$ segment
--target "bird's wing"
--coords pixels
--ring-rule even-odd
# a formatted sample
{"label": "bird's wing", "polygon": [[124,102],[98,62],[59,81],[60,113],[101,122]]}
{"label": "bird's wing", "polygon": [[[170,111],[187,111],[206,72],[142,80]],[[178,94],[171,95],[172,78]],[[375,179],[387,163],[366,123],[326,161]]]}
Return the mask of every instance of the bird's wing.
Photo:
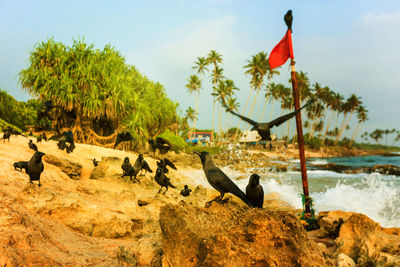
{"label": "bird's wing", "polygon": [[42,162],[41,171],[42,173],[44,170],[44,164]]}
{"label": "bird's wing", "polygon": [[166,158],[164,158],[165,165],[167,165],[176,170],[177,170],[176,166],[169,160]]}
{"label": "bird's wing", "polygon": [[312,103],[314,101],[310,101],[304,105],[298,110],[292,112],[277,118],[269,122],[268,123],[270,127],[271,128],[275,126],[279,126],[280,125],[284,122],[293,117],[298,113],[304,108]]}
{"label": "bird's wing", "polygon": [[229,109],[227,109],[227,111],[234,115],[238,116],[239,117],[243,120],[253,125],[257,125],[258,123],[250,119],[235,112]]}
{"label": "bird's wing", "polygon": [[151,174],[152,172],[152,171],[149,166],[147,162],[144,160],[143,159],[141,166],[142,168],[150,172]]}
{"label": "bird's wing", "polygon": [[114,150],[116,148],[118,144],[122,142],[121,134],[118,134],[114,145]]}

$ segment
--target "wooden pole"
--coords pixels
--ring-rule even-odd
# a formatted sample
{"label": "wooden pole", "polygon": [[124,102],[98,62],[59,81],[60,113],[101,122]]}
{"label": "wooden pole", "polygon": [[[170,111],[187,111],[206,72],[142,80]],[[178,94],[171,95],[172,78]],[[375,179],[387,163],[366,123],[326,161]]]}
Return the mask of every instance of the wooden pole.
{"label": "wooden pole", "polygon": [[[304,195],[305,199],[305,210],[303,214],[311,216],[310,200],[309,193],[307,174],[306,161],[305,157],[304,142],[302,124],[301,116],[301,112],[296,113],[296,121],[297,135],[299,151],[300,164],[301,170],[303,190]],[[300,98],[298,86],[297,77],[295,69],[295,62],[293,58],[291,58],[291,74],[292,86],[294,102],[295,110],[300,110]],[[288,31],[290,41],[289,39],[290,44],[292,43],[291,36],[291,30]]]}

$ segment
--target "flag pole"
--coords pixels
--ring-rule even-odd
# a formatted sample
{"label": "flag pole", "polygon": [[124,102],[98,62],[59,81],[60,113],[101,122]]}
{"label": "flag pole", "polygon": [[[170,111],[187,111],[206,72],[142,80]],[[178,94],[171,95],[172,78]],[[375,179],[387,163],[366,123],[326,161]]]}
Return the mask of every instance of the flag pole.
{"label": "flag pole", "polygon": [[[299,153],[301,173],[302,177],[302,182],[304,198],[304,208],[305,206],[304,215],[307,219],[313,217],[311,212],[309,192],[307,175],[307,171],[304,146],[304,141],[302,125],[301,112],[298,112],[295,117],[296,119],[297,136],[298,142]],[[294,102],[295,110],[300,110],[300,95],[298,87],[297,74],[295,68],[295,63],[293,53],[291,33],[291,29],[288,29],[288,33],[290,54],[291,75],[292,87]]]}

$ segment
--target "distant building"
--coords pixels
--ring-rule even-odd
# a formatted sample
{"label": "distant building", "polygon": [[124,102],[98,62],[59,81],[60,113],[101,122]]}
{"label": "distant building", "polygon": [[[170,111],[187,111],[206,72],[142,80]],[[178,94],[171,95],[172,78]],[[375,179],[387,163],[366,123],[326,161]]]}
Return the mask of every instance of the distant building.
{"label": "distant building", "polygon": [[185,141],[187,142],[199,143],[197,142],[205,143],[211,143],[213,140],[213,136],[211,131],[209,132],[189,132],[188,135],[188,139]]}

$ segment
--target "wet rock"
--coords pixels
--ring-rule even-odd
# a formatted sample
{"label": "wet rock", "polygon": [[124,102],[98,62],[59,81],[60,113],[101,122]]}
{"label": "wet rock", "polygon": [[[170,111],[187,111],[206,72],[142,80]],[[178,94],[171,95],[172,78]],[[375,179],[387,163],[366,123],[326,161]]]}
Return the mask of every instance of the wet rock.
{"label": "wet rock", "polygon": [[103,157],[98,166],[94,168],[90,176],[90,179],[99,179],[112,176],[118,176],[118,174],[122,175],[122,171],[121,166],[123,162],[123,159],[116,157]]}
{"label": "wet rock", "polygon": [[185,206],[169,205],[162,207],[159,220],[162,233],[163,262],[167,262],[169,266],[235,266],[239,263],[243,266],[333,266],[332,261],[324,256],[321,248],[314,242],[309,239],[306,232],[297,218],[288,212],[243,208],[232,205],[213,205],[208,209]]}
{"label": "wet rock", "polygon": [[350,256],[358,266],[400,266],[400,236],[396,234],[389,234],[391,233],[395,233],[395,231],[387,231],[379,225],[363,214],[352,213],[352,215],[340,226],[339,236],[335,239],[336,247],[335,255],[342,253]]}
{"label": "wet rock", "polygon": [[369,172],[377,172],[381,174],[390,175],[400,176],[400,167],[393,165],[375,165],[369,169]]}
{"label": "wet rock", "polygon": [[78,180],[81,179],[82,169],[82,165],[78,163],[70,161],[71,160],[66,159],[62,159],[50,154],[46,154],[44,158],[43,156],[43,161],[52,165],[56,166],[61,169],[61,171],[65,173],[72,179]]}
{"label": "wet rock", "polygon": [[318,225],[320,226],[320,230],[322,235],[327,237],[334,238],[338,237],[341,225],[352,215],[352,213],[340,211],[329,211],[327,212],[320,212],[317,219],[318,221]]}

